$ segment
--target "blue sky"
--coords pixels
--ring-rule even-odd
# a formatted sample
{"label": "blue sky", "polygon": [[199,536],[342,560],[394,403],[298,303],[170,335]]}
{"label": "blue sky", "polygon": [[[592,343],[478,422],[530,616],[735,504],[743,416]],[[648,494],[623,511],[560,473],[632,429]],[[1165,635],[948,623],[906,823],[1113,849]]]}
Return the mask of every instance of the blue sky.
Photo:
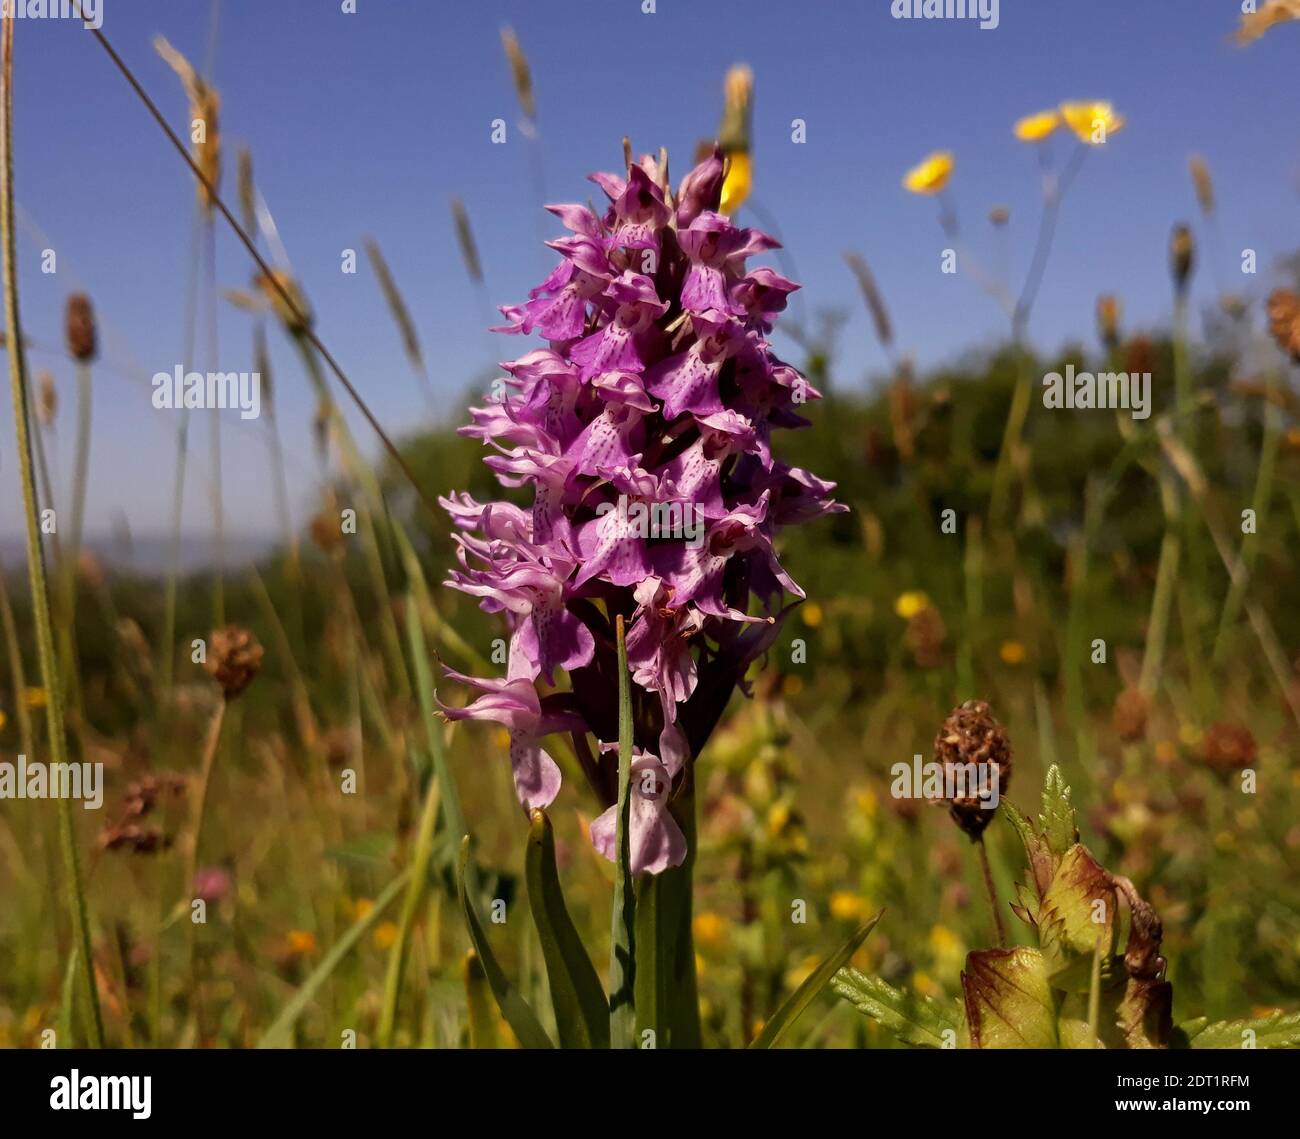
{"label": "blue sky", "polygon": [[[1129,126],[1087,161],[1069,200],[1030,334],[1043,346],[1091,335],[1093,302],[1103,290],[1121,294],[1129,327],[1165,323],[1170,307],[1165,250],[1171,223],[1196,216],[1186,159],[1200,151],[1215,171],[1225,250],[1258,249],[1262,266],[1300,244],[1300,122],[1295,113],[1300,61],[1300,24],[1280,27],[1245,51],[1227,43],[1240,9],[1237,0],[1002,0],[997,31],[962,22],[892,20],[889,0],[659,0],[651,16],[634,0],[360,0],[352,16],[335,0],[221,0],[215,67],[227,155],[225,189],[234,200],[234,144],[251,145],[259,184],[319,319],[319,330],[392,432],[417,427],[428,415],[365,257],[355,277],[340,272],[341,252],[376,237],[415,316],[443,411],[459,420],[458,398],[492,360],[519,354],[521,342],[486,336],[486,300],[466,282],[449,219],[448,200],[459,194],[469,207],[494,304],[518,300],[549,268],[537,187],[498,34],[512,23],[531,62],[538,101],[545,191],[549,200],[585,200],[588,171],[618,167],[624,133],[640,151],[667,146],[679,177],[698,141],[716,130],[725,68],[743,60],[755,69],[755,199],[779,225],[810,311],[833,305],[849,310],[838,383],[858,386],[884,367],[841,254],[850,247],[866,255],[888,300],[901,345],[925,367],[997,341],[1003,318],[969,279],[942,276],[934,203],[903,192],[900,175],[933,148],[956,151],[953,190],[974,249],[999,264],[984,214],[996,203],[1011,208],[1004,259],[1019,279],[1035,232],[1039,191],[1033,153],[1010,134],[1015,118],[1066,99],[1111,98]],[[17,30],[15,95],[24,321],[37,342],[60,342],[65,294],[85,288],[101,312],[105,357],[133,378],[98,369],[88,531],[106,533],[119,515],[140,535],[167,529],[176,415],[150,406],[148,378],[181,362],[194,194],[189,175],[91,36],[67,21],[25,20]],[[188,118],[179,84],[149,42],[159,32],[196,61],[205,57],[212,0],[104,0],[104,31],[180,130]],[[273,530],[264,424],[231,416],[223,420],[228,531],[240,537]],[[302,518],[312,505],[311,395],[287,344],[274,336],[275,381],[296,508]],[[34,352],[32,369],[52,368],[63,399],[54,449],[59,487],[69,486],[74,432],[72,369],[63,360]],[[8,400],[0,417],[0,535],[21,529]],[[251,321],[222,302],[217,369],[251,368]],[[206,424],[198,420],[184,528],[197,535],[208,527]],[[251,267],[228,233],[218,231],[217,287],[245,287]],[[507,145],[490,143],[491,120],[510,123]],[[57,251],[58,273],[40,273],[42,249]],[[791,143],[791,119],[807,121],[807,144]],[[1196,281],[1201,302],[1214,295],[1209,271]]]}

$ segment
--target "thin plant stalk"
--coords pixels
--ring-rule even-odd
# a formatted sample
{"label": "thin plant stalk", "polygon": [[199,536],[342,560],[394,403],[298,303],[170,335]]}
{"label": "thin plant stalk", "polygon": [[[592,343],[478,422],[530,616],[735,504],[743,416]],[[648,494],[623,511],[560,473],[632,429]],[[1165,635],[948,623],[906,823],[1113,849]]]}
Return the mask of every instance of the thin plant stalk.
{"label": "thin plant stalk", "polygon": [[[26,521],[26,549],[34,622],[43,684],[47,692],[46,713],[51,760],[57,764],[67,763],[63,692],[55,649],[33,474],[33,450],[28,409],[28,380],[19,309],[15,246],[12,113],[13,105],[12,69],[15,16],[5,15],[0,36],[0,78],[3,82],[3,99],[0,103],[0,244],[3,248],[5,325],[11,339],[8,357],[18,460]],[[82,886],[71,798],[59,797],[59,828],[69,908],[71,915],[87,1041],[94,1049],[103,1047],[103,1025],[94,968],[86,902]]]}
{"label": "thin plant stalk", "polygon": [[610,1008],[611,1048],[620,1049],[633,1048],[635,1034],[635,933],[636,899],[630,864],[630,790],[633,736],[630,678],[627,657],[623,615],[616,616],[616,627],[619,685],[619,756],[616,828],[616,864],[612,913],[610,980]]}
{"label": "thin plant stalk", "polygon": [[981,835],[976,841],[983,880],[996,928],[999,947],[1006,948],[1008,944],[1006,931],[998,900],[986,846]]}
{"label": "thin plant stalk", "polygon": [[0,626],[4,635],[13,687],[19,697],[15,702],[15,713],[21,743],[25,754],[30,757],[34,755],[34,737],[30,711],[21,696],[26,687],[26,681],[21,649],[5,576],[0,571]]}
{"label": "thin plant stalk", "polygon": [[197,792],[194,798],[192,833],[186,849],[184,876],[182,884],[182,901],[188,898],[192,890],[197,868],[209,786],[219,747],[221,732],[229,701],[223,696],[209,723],[204,743]]}
{"label": "thin plant stalk", "polygon": [[[405,973],[407,956],[413,930],[428,884],[428,869],[432,851],[434,833],[439,811],[439,783],[435,771],[431,767],[423,808],[411,861],[411,873],[399,920],[397,937],[390,949],[378,1035],[379,1047],[388,1048],[392,1045],[398,1001]],[[441,747],[440,733],[436,726],[430,736]]]}
{"label": "thin plant stalk", "polygon": [[[1257,535],[1264,522],[1272,492],[1273,481],[1281,436],[1281,414],[1271,398],[1265,398],[1264,405],[1264,433],[1253,497],[1256,529],[1255,534],[1245,536],[1241,544],[1240,559],[1246,575],[1232,580],[1224,603],[1214,644],[1212,660],[1217,664],[1222,662],[1230,631],[1240,614],[1246,587],[1258,553],[1259,543]],[[1275,389],[1274,382],[1269,382],[1268,397],[1272,397]]]}

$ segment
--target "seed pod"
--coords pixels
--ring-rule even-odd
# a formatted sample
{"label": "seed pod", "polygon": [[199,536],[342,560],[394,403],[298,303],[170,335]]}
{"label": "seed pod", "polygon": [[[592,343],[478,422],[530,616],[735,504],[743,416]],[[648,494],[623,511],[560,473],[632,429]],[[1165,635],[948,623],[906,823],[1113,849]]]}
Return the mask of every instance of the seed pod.
{"label": "seed pod", "polygon": [[1173,229],[1170,242],[1170,266],[1176,290],[1180,295],[1186,291],[1195,263],[1195,239],[1190,227],[1183,223],[1179,223]]}
{"label": "seed pod", "polygon": [[[948,799],[949,812],[955,823],[972,841],[978,840],[996,812],[996,807],[987,807],[981,799],[981,792],[988,793],[995,778],[999,798],[1007,792],[1012,768],[1011,744],[1005,730],[994,717],[986,701],[969,700],[952,711],[944,723],[935,741],[936,761],[944,767],[945,789],[951,785],[966,792]],[[958,766],[977,773],[981,779],[972,786],[971,778],[957,779]]]}
{"label": "seed pod", "polygon": [[1254,762],[1258,753],[1257,744],[1250,730],[1241,724],[1226,722],[1216,722],[1207,730],[1203,742],[1203,759],[1207,766],[1221,774],[1228,774],[1250,767]]}
{"label": "seed pod", "polygon": [[89,297],[81,293],[74,293],[68,297],[65,313],[65,331],[68,353],[80,363],[89,363],[95,358],[97,350],[97,339],[93,308]]}
{"label": "seed pod", "polygon": [[1278,346],[1296,362],[1300,364],[1300,296],[1288,289],[1277,289],[1269,297],[1267,303],[1267,312],[1271,333]]}
{"label": "seed pod", "polygon": [[940,612],[932,605],[927,605],[909,618],[904,637],[918,667],[928,669],[941,667],[944,661],[944,646],[946,641],[947,631]]}
{"label": "seed pod", "polygon": [[457,240],[466,270],[472,281],[481,285],[484,280],[481,262],[468,215],[463,203],[459,198],[452,198],[451,207]]}
{"label": "seed pod", "polygon": [[1149,710],[1149,703],[1146,697],[1138,688],[1127,688],[1119,693],[1114,704],[1112,714],[1112,724],[1119,738],[1125,742],[1135,742],[1145,737]]}
{"label": "seed pod", "polygon": [[264,650],[251,632],[233,625],[212,632],[210,637],[205,668],[218,684],[227,700],[235,698],[245,690],[261,667]]}
{"label": "seed pod", "polygon": [[1193,155],[1189,161],[1189,167],[1199,205],[1203,213],[1208,216],[1214,213],[1215,199],[1213,184],[1208,165],[1204,158],[1198,155]]}
{"label": "seed pod", "polygon": [[[302,336],[315,323],[312,311],[297,281],[286,270],[274,269],[271,277],[259,273],[254,283],[269,303],[273,312],[291,336],[297,338]],[[286,296],[292,301],[292,306],[286,300]]]}
{"label": "seed pod", "polygon": [[891,347],[893,339],[892,323],[882,295],[871,271],[864,258],[854,250],[844,254],[846,262],[857,282],[872,321],[879,342],[887,351]]}
{"label": "seed pod", "polygon": [[501,29],[502,43],[510,66],[513,84],[521,109],[529,121],[536,120],[536,107],[530,67],[512,27],[506,26]]}

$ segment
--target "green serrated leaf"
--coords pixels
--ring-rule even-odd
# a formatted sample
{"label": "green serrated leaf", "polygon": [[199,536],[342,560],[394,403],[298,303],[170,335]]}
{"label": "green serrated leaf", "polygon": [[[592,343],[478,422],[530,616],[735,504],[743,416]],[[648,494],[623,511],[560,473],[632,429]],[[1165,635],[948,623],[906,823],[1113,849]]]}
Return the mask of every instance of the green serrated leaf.
{"label": "green serrated leaf", "polygon": [[557,870],[553,829],[545,812],[539,809],[532,812],[526,855],[526,874],[529,904],[542,948],[551,994],[560,1046],[575,1048],[609,1048],[609,1006],[598,976],[567,910]]}
{"label": "green serrated leaf", "polygon": [[1284,1048],[1300,1048],[1300,1013],[1285,1013],[1278,1011],[1265,1017],[1221,1022],[1205,1025],[1193,1033],[1192,1025],[1184,1026],[1192,1049]]}
{"label": "green serrated leaf", "polygon": [[1050,850],[1059,857],[1079,840],[1070,788],[1065,785],[1059,766],[1053,765],[1048,770],[1042,794],[1042,812],[1039,819],[1040,831]]}
{"label": "green serrated leaf", "polygon": [[851,936],[848,941],[821,963],[818,967],[781,1006],[766,1023],[750,1047],[759,1049],[772,1048],[854,954],[881,918],[883,909]]}
{"label": "green serrated leaf", "polygon": [[959,1008],[918,994],[894,988],[880,978],[867,976],[852,968],[842,968],[834,977],[831,983],[835,992],[855,1006],[859,1011],[877,1021],[903,1043],[922,1048],[943,1048],[947,1042],[945,1033],[956,1032],[959,1024]]}
{"label": "green serrated leaf", "polygon": [[524,1048],[552,1048],[553,1044],[531,1008],[509,981],[496,958],[487,939],[478,916],[466,890],[466,869],[469,858],[469,836],[465,836],[462,842],[457,878],[458,896],[472,943],[480,959],[490,988],[504,1017]]}

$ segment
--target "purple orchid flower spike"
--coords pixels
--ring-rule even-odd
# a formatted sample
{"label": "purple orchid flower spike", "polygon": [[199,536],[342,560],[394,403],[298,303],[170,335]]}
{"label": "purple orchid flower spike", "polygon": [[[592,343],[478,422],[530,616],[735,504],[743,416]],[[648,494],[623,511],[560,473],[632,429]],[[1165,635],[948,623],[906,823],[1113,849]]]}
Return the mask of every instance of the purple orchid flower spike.
{"label": "purple orchid flower spike", "polygon": [[440,500],[455,525],[458,562],[445,584],[471,595],[508,624],[510,645],[504,678],[448,677],[473,692],[466,707],[443,709],[448,718],[494,721],[508,728],[516,788],[524,809],[549,805],[560,790],[560,770],[541,745],[549,733],[572,734],[588,781],[605,811],[590,827],[596,849],[613,857],[618,688],[614,618],[625,618],[635,726],[631,836],[633,872],[654,874],[682,862],[687,850],[673,807],[727,702],[753,662],[775,644],[785,616],[804,593],[781,565],[774,548],[782,529],[845,509],[832,499],[833,485],[773,457],[773,432],[804,425],[803,405],[820,397],[800,374],[775,356],[766,338],[795,284],[769,268],[746,268],[747,258],[777,246],[766,234],[738,227],[717,212],[724,164],[716,149],[670,193],[656,161],[644,158],[622,174],[592,175],[609,200],[602,215],[583,205],[548,206],[569,234],[549,243],[561,262],[522,305],[503,307],[506,332],[538,332],[547,342],[508,364],[494,398],[471,412],[463,433],[484,442],[485,462],[503,486],[530,494],[532,501],[482,502],[461,492]]}

